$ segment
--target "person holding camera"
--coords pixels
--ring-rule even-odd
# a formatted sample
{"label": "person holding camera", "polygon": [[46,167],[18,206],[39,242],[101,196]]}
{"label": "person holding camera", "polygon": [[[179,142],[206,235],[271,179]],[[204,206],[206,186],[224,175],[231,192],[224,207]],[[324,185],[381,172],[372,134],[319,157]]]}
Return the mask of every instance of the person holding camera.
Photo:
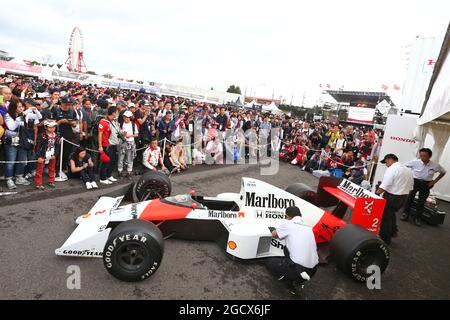
{"label": "person holding camera", "polygon": [[79,177],[85,184],[87,190],[96,189],[98,188],[98,185],[96,184],[94,172],[93,173],[94,164],[90,155],[86,151],[85,147],[77,147],[77,148],[70,158],[70,170],[72,174]]}
{"label": "person holding camera", "polygon": [[123,115],[123,122],[120,128],[119,135],[120,142],[118,146],[118,171],[119,177],[123,177],[122,171],[123,172],[124,161],[126,158],[127,170],[127,177],[131,178],[132,173],[133,169],[133,162],[135,158],[136,154],[136,145],[135,140],[138,136],[138,131],[137,126],[133,120],[132,122],[133,114],[131,111],[126,111]]}
{"label": "person holding camera", "polygon": [[[5,117],[6,130],[5,135],[5,157],[7,162],[6,166],[5,177],[8,189],[16,189],[16,185],[28,185],[32,184],[28,180],[24,178],[24,172],[27,159],[27,150],[20,147],[19,129],[24,126],[24,107],[20,100],[15,99],[10,101],[9,107]],[[13,180],[15,175],[15,181]]]}
{"label": "person holding camera", "polygon": [[27,179],[32,179],[35,175],[37,166],[35,160],[36,160],[35,147],[37,138],[38,126],[39,123],[42,119],[42,115],[37,108],[38,104],[33,98],[29,98],[24,100],[25,111],[24,112],[24,126],[19,132],[20,140],[21,138],[20,144],[23,149],[27,150],[27,161],[29,161],[24,170],[24,177]]}

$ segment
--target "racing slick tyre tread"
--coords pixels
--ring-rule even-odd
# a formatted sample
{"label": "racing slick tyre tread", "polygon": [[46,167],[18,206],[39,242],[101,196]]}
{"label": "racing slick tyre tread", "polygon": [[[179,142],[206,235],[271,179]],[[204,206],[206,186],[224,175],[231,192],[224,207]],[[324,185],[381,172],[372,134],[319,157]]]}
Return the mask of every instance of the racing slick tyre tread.
{"label": "racing slick tyre tread", "polygon": [[134,219],[122,223],[112,230],[104,249],[103,256],[104,265],[108,272],[116,278],[123,281],[130,282],[135,282],[144,280],[148,278],[156,272],[160,265],[163,257],[164,249],[164,240],[161,231],[151,222],[142,220]]}
{"label": "racing slick tyre tread", "polygon": [[302,183],[295,183],[287,187],[285,191],[290,193],[304,200],[313,204],[317,203],[316,202],[317,195],[315,191],[313,189],[306,185]]}
{"label": "racing slick tyre tread", "polygon": [[372,265],[376,265],[380,268],[380,272],[383,273],[387,267],[390,259],[390,253],[385,243],[376,235],[360,226],[353,224],[349,224],[336,232],[330,243],[330,254],[333,260],[336,261],[338,268],[353,279],[360,282],[366,282],[367,277],[374,273],[367,273],[367,268]]}
{"label": "racing slick tyre tread", "polygon": [[138,202],[143,201],[144,198],[148,193],[151,188],[155,193],[155,197],[149,197],[148,200],[150,200],[153,198],[164,198],[170,196],[172,188],[170,180],[165,174],[158,172],[149,172],[140,177],[138,181],[134,184],[132,193],[134,202]]}

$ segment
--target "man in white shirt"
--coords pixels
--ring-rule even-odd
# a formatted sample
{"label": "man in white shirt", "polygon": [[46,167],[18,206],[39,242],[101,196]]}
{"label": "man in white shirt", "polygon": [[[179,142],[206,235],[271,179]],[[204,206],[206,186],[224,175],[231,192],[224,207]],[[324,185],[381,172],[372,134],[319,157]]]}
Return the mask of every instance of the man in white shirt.
{"label": "man in white shirt", "polygon": [[[419,193],[419,198],[416,205],[415,221],[416,226],[421,226],[421,219],[424,209],[426,200],[430,194],[430,190],[437,182],[443,178],[446,173],[446,171],[441,165],[430,160],[432,156],[432,151],[427,148],[422,148],[419,152],[420,159],[411,160],[404,165],[412,170],[414,181],[414,187],[407,200],[403,214],[401,218],[402,221],[407,221],[409,217],[412,204],[418,191]],[[439,173],[438,177],[434,179],[435,173]]]}
{"label": "man in white shirt", "polygon": [[386,204],[381,223],[379,235],[384,240],[386,244],[390,244],[391,238],[396,236],[398,232],[398,228],[396,222],[396,212],[402,208],[406,201],[409,193],[413,187],[413,179],[411,170],[398,162],[398,157],[394,154],[387,154],[381,162],[387,166],[388,168],[385,173],[381,184],[375,193],[379,195],[383,194],[383,198],[386,199]]}
{"label": "man in white shirt", "polygon": [[277,239],[285,240],[284,257],[267,258],[266,265],[269,270],[279,281],[283,281],[289,288],[291,294],[298,294],[299,287],[303,282],[308,280],[315,274],[319,260],[317,252],[317,247],[314,234],[311,227],[304,224],[299,207],[290,207],[286,209],[287,221],[284,221],[277,229],[271,230],[273,238]]}

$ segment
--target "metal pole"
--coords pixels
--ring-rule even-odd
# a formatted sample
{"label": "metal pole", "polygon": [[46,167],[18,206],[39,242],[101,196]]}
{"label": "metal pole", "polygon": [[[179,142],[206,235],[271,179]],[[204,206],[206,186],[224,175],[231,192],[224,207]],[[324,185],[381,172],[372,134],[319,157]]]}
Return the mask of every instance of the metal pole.
{"label": "metal pole", "polygon": [[371,162],[371,166],[370,171],[368,178],[369,183],[370,182],[373,174],[375,164],[376,164],[373,160],[372,158]]}
{"label": "metal pole", "polygon": [[60,164],[59,177],[54,180],[56,181],[61,182],[65,181],[62,178],[62,171],[63,173],[62,166],[63,160],[64,142],[64,137],[61,138],[61,143],[60,160]]}
{"label": "metal pole", "polygon": [[165,138],[164,137],[163,150],[163,155],[162,153],[163,160],[164,162],[165,153],[166,143],[167,139]]}

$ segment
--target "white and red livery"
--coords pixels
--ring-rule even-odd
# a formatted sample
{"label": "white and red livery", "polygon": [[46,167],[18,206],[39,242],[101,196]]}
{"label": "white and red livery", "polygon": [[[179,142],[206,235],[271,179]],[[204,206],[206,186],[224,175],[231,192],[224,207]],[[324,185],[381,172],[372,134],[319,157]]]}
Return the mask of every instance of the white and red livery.
{"label": "white and red livery", "polygon": [[[321,177],[317,193],[300,184],[295,184],[284,190],[253,178],[242,178],[240,193],[223,193],[213,197],[207,197],[195,192],[169,197],[171,186],[169,180],[158,173],[151,173],[142,177],[129,191],[134,199],[130,204],[121,205],[126,195],[101,197],[90,211],[77,219],[78,226],[61,247],[55,250],[56,255],[76,257],[103,257],[105,267],[117,278],[127,281],[143,280],[153,274],[160,265],[164,250],[163,238],[171,237],[180,239],[220,241],[229,256],[241,260],[258,259],[283,255],[284,242],[271,237],[270,227],[277,227],[285,217],[285,208],[292,206],[300,207],[304,224],[312,227],[318,245],[330,243],[331,255],[342,269],[356,280],[364,281],[367,275],[366,270],[369,265],[376,264],[384,271],[389,259],[389,251],[378,235],[386,200],[344,179]],[[343,218],[348,208],[352,209],[349,224]],[[331,212],[324,208],[334,207]]]}

